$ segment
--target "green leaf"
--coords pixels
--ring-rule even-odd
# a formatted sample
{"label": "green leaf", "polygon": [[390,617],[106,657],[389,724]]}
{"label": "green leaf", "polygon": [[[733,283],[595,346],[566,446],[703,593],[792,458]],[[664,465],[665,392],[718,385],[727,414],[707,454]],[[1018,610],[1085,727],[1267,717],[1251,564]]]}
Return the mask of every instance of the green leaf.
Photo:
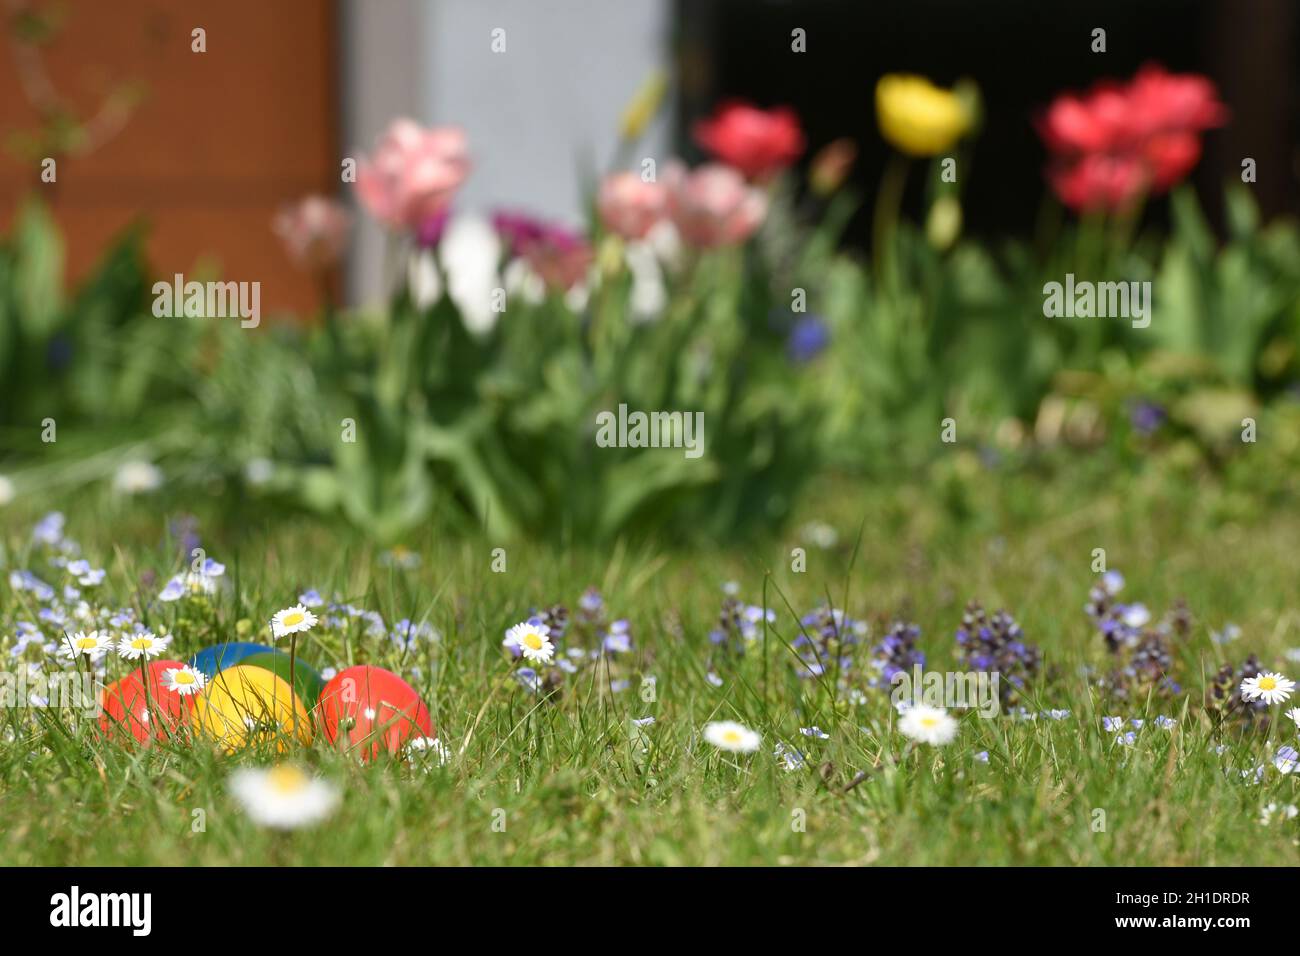
{"label": "green leaf", "polygon": [[15,223],[13,240],[16,256],[15,288],[19,311],[19,321],[26,336],[39,339],[47,338],[57,327],[63,305],[62,285],[64,264],[63,243],[53,219],[41,203],[29,200],[22,208]]}

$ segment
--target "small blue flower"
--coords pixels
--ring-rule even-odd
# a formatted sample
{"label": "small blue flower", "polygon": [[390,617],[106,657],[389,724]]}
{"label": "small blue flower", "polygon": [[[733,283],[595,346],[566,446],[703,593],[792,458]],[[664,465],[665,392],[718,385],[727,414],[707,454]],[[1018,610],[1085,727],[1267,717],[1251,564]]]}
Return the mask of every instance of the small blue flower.
{"label": "small blue flower", "polygon": [[184,581],[181,575],[177,575],[172,577],[159,595],[160,600],[166,602],[172,602],[180,599],[185,593]]}
{"label": "small blue flower", "polygon": [[1149,435],[1155,432],[1165,422],[1167,415],[1163,407],[1147,399],[1133,403],[1130,409],[1130,421],[1134,431],[1142,435]]}
{"label": "small blue flower", "polygon": [[604,650],[608,653],[624,653],[628,652],[632,649],[630,636],[626,633],[613,633],[606,637],[603,643]]}
{"label": "small blue flower", "polygon": [[1240,627],[1232,623],[1227,623],[1221,631],[1212,632],[1212,639],[1214,643],[1222,645],[1229,643],[1238,639],[1242,633]]}
{"label": "small blue flower", "polygon": [[1279,750],[1273,761],[1275,767],[1283,774],[1290,774],[1295,770],[1298,762],[1300,762],[1300,753],[1294,748],[1290,746],[1283,746]]}
{"label": "small blue flower", "polygon": [[810,362],[823,352],[829,345],[831,340],[830,332],[825,323],[819,316],[808,314],[798,319],[791,329],[787,343],[787,349],[790,360],[797,364]]}
{"label": "small blue flower", "polygon": [[773,751],[773,756],[788,773],[797,770],[805,764],[805,757],[800,751],[788,747],[783,743],[778,741]]}
{"label": "small blue flower", "polygon": [[49,602],[56,596],[53,588],[42,581],[29,571],[20,569],[12,571],[9,576],[10,587],[16,591],[29,591],[41,602]]}
{"label": "small blue flower", "polygon": [[37,542],[51,546],[60,544],[64,540],[63,531],[66,517],[60,512],[53,512],[44,516],[36,525],[33,532],[33,536]]}

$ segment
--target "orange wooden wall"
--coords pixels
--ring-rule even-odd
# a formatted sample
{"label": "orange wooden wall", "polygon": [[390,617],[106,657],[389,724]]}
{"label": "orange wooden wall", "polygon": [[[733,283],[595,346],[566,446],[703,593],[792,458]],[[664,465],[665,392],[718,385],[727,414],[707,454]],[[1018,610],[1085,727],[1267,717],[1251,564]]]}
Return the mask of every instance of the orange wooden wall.
{"label": "orange wooden wall", "polygon": [[[318,299],[312,281],[289,264],[269,224],[279,204],[310,192],[335,193],[339,186],[339,106],[336,7],[330,0],[63,0],[64,21],[43,56],[49,77],[82,117],[92,115],[109,90],[125,82],[142,84],[143,98],[120,133],[91,155],[60,160],[56,185],[41,184],[37,165],[19,161],[6,150],[0,157],[0,222],[6,229],[21,196],[36,190],[49,201],[66,233],[71,276],[85,275],[112,236],[141,213],[150,224],[149,255],[158,276],[190,271],[200,259],[211,258],[228,280],[261,281],[263,315],[277,308],[311,309]],[[37,125],[36,114],[22,91],[17,63],[6,32],[0,56],[0,138]],[[191,52],[191,30],[206,29],[207,53]]]}

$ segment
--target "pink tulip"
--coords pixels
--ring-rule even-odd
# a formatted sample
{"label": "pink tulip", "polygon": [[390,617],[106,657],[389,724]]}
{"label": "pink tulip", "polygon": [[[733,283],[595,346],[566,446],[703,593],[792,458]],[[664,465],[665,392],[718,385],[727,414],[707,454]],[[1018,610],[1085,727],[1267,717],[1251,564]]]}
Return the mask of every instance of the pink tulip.
{"label": "pink tulip", "polygon": [[275,217],[272,227],[284,244],[287,254],[296,265],[312,271],[328,268],[338,261],[344,250],[352,217],[340,202],[322,196],[312,195],[282,207]]}
{"label": "pink tulip", "polygon": [[689,172],[679,163],[673,163],[666,169],[664,180],[667,189],[669,214],[685,242],[704,248],[736,244],[744,241],[762,224],[767,211],[767,200],[762,191],[749,185],[738,170],[718,164],[707,164]]}
{"label": "pink tulip", "polygon": [[427,129],[408,119],[399,119],[392,122],[378,143],[373,155],[358,164],[356,185],[362,203],[377,220],[394,229],[417,230],[444,211],[467,176],[470,168],[465,135],[459,128],[445,127]]}
{"label": "pink tulip", "polygon": [[585,280],[593,259],[593,253],[590,244],[581,235],[556,226],[548,226],[542,236],[525,242],[521,248],[521,255],[537,275],[541,277],[548,289],[565,292]]}
{"label": "pink tulip", "polygon": [[641,240],[666,215],[667,197],[664,189],[658,182],[646,182],[637,174],[630,172],[620,172],[604,178],[599,191],[597,205],[602,222],[612,232],[628,240]]}

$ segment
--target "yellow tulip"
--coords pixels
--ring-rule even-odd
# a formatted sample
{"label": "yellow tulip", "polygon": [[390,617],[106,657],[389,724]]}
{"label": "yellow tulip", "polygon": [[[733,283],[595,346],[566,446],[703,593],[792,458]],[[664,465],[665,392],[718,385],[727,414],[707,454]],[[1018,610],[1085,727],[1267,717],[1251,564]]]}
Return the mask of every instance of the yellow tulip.
{"label": "yellow tulip", "polygon": [[924,77],[904,74],[887,74],[880,79],[876,88],[876,104],[878,121],[883,137],[903,153],[914,156],[933,156],[949,150],[970,128],[972,120],[967,103],[956,92],[939,88]]}

